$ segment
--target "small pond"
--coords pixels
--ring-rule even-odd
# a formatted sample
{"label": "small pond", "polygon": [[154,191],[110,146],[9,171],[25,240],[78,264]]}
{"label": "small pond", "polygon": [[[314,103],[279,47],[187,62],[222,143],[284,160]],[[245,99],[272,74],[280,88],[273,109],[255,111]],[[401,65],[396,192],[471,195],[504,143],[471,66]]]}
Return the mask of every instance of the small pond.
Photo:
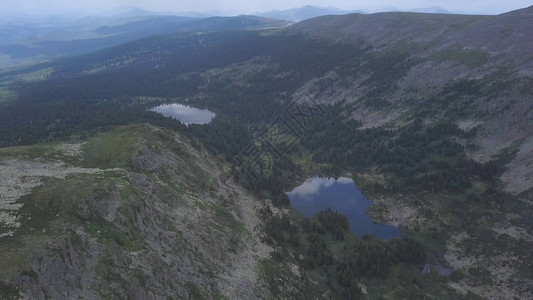
{"label": "small pond", "polygon": [[151,108],[150,111],[159,113],[166,117],[169,117],[178,120],[186,125],[195,124],[206,124],[212,121],[216,114],[206,109],[202,109],[196,108],[190,106],[179,104],[164,104]]}
{"label": "small pond", "polygon": [[397,227],[390,225],[377,224],[372,221],[366,210],[372,203],[370,199],[356,189],[356,185],[352,179],[343,177],[337,179],[317,177],[314,177],[309,179],[304,183],[287,194],[290,199],[291,205],[307,217],[311,217],[319,212],[329,208],[342,214],[347,216],[351,232],[358,236],[362,236],[368,234],[380,239],[385,239],[393,237],[398,237],[402,234]]}

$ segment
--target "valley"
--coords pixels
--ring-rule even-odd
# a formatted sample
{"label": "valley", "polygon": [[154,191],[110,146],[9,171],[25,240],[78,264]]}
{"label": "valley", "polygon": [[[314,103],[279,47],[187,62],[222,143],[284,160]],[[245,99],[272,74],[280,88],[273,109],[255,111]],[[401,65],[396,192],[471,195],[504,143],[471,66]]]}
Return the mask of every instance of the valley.
{"label": "valley", "polygon": [[[202,29],[142,37],[93,52],[0,72],[0,253],[7,258],[0,263],[0,290],[6,298],[101,298],[286,299],[528,299],[533,297],[533,176],[533,65],[532,42],[533,7],[495,16],[401,13],[357,14],[318,17],[288,26],[269,21],[251,29],[250,23],[224,19],[230,27],[219,30]],[[366,211],[374,222],[398,227],[402,237],[385,239],[351,234],[347,217],[340,209],[324,210],[308,218],[291,206],[287,194],[313,176],[350,179],[373,201]],[[201,109],[208,117],[198,122],[168,118],[150,109],[168,104]]]}

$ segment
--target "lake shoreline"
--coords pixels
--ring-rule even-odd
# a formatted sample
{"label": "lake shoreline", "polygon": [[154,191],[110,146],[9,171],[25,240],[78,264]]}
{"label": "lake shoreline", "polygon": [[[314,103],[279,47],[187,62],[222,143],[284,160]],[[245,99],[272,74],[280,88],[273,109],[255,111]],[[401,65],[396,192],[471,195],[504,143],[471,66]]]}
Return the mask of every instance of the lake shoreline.
{"label": "lake shoreline", "polygon": [[368,208],[373,205],[373,201],[358,189],[352,178],[345,177],[329,178],[315,176],[306,179],[303,183],[287,193],[293,207],[305,216],[310,218],[319,212],[328,209],[328,208],[347,216],[350,226],[350,230],[357,236],[361,236],[369,234],[380,239],[386,239],[394,237],[401,237],[401,230],[393,225],[376,223],[367,212]]}

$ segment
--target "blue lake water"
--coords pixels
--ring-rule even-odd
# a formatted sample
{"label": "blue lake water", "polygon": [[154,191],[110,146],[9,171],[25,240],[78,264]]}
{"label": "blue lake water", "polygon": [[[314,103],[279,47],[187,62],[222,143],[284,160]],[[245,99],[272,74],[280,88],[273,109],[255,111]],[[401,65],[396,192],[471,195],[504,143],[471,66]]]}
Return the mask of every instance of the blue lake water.
{"label": "blue lake water", "polygon": [[206,124],[212,121],[216,114],[206,109],[202,109],[196,108],[190,106],[179,104],[164,104],[156,107],[151,108],[150,110],[161,114],[167,117],[174,118],[187,125],[192,124]]}
{"label": "blue lake water", "polygon": [[380,239],[385,239],[393,237],[398,237],[402,234],[397,227],[390,225],[386,225],[373,223],[370,217],[365,210],[373,203],[357,189],[353,179],[342,177],[337,179],[333,179],[318,177],[314,177],[309,179],[304,183],[287,194],[293,207],[306,216],[311,217],[319,212],[329,208],[342,214],[347,216],[351,232],[358,236],[368,234]]}

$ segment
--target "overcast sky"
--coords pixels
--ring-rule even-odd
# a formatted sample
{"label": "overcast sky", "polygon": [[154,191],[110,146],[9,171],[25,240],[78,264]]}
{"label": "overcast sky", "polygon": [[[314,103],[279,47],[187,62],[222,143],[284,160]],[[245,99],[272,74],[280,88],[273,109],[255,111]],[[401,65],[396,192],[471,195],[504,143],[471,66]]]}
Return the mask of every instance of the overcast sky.
{"label": "overcast sky", "polygon": [[4,12],[60,14],[69,11],[92,13],[99,10],[108,10],[116,7],[128,5],[158,11],[197,11],[201,12],[218,10],[228,12],[233,14],[244,13],[262,12],[274,9],[286,9],[308,5],[323,6],[332,6],[347,10],[364,10],[371,11],[395,8],[403,10],[436,6],[452,11],[459,11],[476,13],[497,14],[533,5],[533,0],[409,0],[400,1],[388,0],[364,1],[358,0],[229,0],[111,0],[0,0],[0,11]]}

